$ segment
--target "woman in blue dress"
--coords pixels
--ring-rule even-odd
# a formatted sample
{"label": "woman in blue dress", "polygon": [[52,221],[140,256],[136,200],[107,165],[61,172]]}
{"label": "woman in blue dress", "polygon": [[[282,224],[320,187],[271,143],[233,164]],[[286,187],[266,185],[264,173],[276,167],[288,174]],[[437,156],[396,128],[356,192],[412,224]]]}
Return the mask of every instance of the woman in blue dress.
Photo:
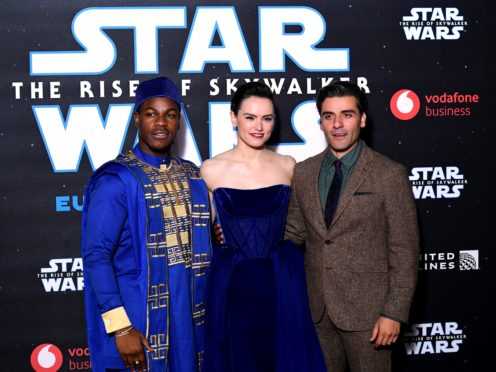
{"label": "woman in blue dress", "polygon": [[238,143],[234,148],[204,162],[201,168],[201,173],[210,191],[216,220],[222,227],[224,242],[220,245],[215,245],[207,281],[205,371],[214,372],[276,372],[302,372],[325,371],[325,365],[308,307],[302,249],[284,239],[285,220],[291,189],[291,181],[295,160],[291,157],[278,154],[264,147],[274,128],[275,120],[273,96],[269,88],[259,81],[242,85],[233,96],[231,104],[231,121],[238,134]]}

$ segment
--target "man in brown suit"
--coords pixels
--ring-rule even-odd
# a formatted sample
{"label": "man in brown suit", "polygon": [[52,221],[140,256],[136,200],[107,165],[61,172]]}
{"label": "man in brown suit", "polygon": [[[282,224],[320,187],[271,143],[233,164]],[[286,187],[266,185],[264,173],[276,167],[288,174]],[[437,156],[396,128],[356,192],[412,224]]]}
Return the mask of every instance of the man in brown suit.
{"label": "man in brown suit", "polygon": [[305,261],[310,307],[329,371],[344,371],[347,364],[350,372],[367,371],[382,372],[391,370],[391,346],[398,338],[401,322],[406,322],[416,283],[419,251],[416,210],[405,167],[374,151],[359,139],[360,130],[366,125],[367,97],[356,84],[349,82],[335,82],[321,89],[317,99],[322,129],[330,146],[323,152],[296,165],[293,178],[293,191],[287,216],[286,237],[305,246]]}

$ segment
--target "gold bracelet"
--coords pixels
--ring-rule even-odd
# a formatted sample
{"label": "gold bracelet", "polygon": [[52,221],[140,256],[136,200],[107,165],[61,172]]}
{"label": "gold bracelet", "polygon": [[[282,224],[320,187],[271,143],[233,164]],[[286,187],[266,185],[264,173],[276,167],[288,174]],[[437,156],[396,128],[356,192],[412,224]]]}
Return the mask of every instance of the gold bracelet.
{"label": "gold bracelet", "polygon": [[130,327],[126,329],[120,333],[118,334],[114,334],[115,337],[120,337],[126,335],[130,332],[133,327],[134,326],[130,326]]}

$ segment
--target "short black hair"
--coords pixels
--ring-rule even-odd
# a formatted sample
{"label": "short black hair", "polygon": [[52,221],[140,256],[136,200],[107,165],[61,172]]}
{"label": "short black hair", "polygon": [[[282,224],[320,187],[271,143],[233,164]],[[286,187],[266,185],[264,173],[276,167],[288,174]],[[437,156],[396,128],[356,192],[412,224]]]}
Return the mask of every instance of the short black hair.
{"label": "short black hair", "polygon": [[368,108],[368,101],[367,97],[365,93],[355,82],[347,81],[335,81],[337,82],[332,82],[326,86],[322,87],[319,92],[316,101],[316,103],[319,114],[321,114],[322,105],[325,99],[329,98],[351,96],[355,97],[356,101],[357,107],[360,113],[366,113]]}

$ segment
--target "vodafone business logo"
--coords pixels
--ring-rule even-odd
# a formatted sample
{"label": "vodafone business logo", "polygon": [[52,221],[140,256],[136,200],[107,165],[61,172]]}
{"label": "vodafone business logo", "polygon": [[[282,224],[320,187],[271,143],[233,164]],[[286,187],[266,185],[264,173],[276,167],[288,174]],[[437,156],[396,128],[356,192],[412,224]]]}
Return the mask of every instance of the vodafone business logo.
{"label": "vodafone business logo", "polygon": [[59,370],[63,362],[63,358],[61,350],[56,346],[52,344],[41,344],[34,349],[31,355],[31,365],[33,369],[37,372],[55,372]]}
{"label": "vodafone business logo", "polygon": [[418,114],[420,107],[420,100],[416,93],[408,89],[401,89],[394,94],[391,99],[390,103],[390,107],[391,111],[395,117],[401,120],[410,120]]}
{"label": "vodafone business logo", "polygon": [[[480,101],[479,93],[470,93],[454,91],[454,92],[445,91],[438,93],[432,93],[423,95],[423,100],[422,107],[423,115],[427,118],[460,118],[472,116],[472,111]],[[392,113],[397,119],[406,121],[415,118],[419,113],[421,108],[421,104],[419,96],[411,90],[407,89],[402,89],[394,93],[390,101],[390,108]]]}

